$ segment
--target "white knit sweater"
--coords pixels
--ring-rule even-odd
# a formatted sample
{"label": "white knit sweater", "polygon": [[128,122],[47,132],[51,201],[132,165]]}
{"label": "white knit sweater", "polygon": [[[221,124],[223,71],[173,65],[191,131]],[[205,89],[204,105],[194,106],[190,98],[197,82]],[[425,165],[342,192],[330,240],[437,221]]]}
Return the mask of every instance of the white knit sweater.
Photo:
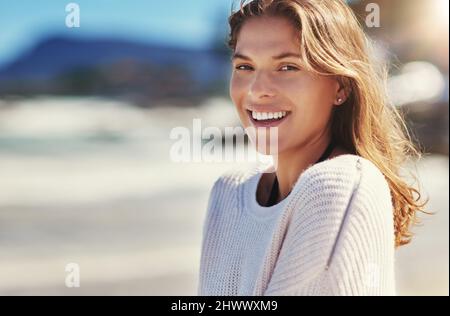
{"label": "white knit sweater", "polygon": [[302,173],[288,197],[274,206],[266,207],[259,205],[256,199],[256,189],[263,171],[260,166],[247,171],[235,171],[224,175],[216,181],[210,195],[204,226],[198,291],[200,295],[395,295],[394,266],[394,240],[393,209],[388,184],[379,169],[370,161],[355,155],[342,155],[311,166]]}

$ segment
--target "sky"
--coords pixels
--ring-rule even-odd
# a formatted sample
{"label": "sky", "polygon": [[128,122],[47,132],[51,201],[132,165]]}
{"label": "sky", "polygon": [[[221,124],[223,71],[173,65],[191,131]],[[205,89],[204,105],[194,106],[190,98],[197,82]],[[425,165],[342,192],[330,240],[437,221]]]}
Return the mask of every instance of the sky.
{"label": "sky", "polygon": [[[201,47],[210,43],[217,30],[220,19],[225,22],[233,2],[238,0],[81,0],[16,0],[12,1],[0,0],[0,66],[10,61],[45,37],[53,35],[62,35],[78,37],[94,37],[98,36],[115,37],[145,42],[155,40],[181,46]],[[73,2],[80,6],[80,28],[68,28],[65,24],[67,13],[65,9],[67,4]]]}

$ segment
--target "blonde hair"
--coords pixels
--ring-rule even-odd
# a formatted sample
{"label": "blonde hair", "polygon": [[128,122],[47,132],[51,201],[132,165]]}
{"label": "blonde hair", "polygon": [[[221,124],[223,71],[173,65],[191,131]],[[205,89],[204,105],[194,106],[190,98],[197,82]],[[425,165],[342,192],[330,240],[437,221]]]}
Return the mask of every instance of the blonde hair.
{"label": "blonde hair", "polygon": [[343,105],[335,108],[331,122],[333,139],[348,151],[372,161],[384,175],[389,185],[392,199],[396,247],[409,243],[412,237],[410,227],[418,222],[417,211],[428,213],[423,210],[428,200],[420,204],[421,196],[419,191],[405,182],[400,174],[402,165],[410,158],[420,159],[421,153],[412,142],[404,119],[395,107],[389,104],[386,87],[387,77],[387,67],[372,60],[371,43],[364,33],[353,12],[343,0],[253,0],[249,2],[241,0],[239,10],[231,14],[229,18],[230,31],[228,45],[234,52],[239,32],[245,21],[252,17],[267,16],[287,18],[298,31],[298,37],[303,69],[320,75],[335,76],[350,95]]}

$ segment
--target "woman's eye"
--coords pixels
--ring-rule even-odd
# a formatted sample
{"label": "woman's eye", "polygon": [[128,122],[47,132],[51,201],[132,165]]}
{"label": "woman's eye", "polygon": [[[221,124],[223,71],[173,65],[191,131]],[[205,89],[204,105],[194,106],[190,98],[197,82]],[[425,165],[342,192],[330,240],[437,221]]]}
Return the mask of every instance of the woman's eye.
{"label": "woman's eye", "polygon": [[297,67],[289,65],[285,65],[281,67],[280,70],[285,71],[295,71],[300,70]]}
{"label": "woman's eye", "polygon": [[237,70],[251,70],[251,67],[247,65],[239,65],[234,68]]}
{"label": "woman's eye", "polygon": [[[280,68],[280,71],[297,71],[300,69],[297,67],[289,65],[285,65]],[[236,70],[245,71],[249,71],[254,69],[251,66],[247,65],[239,65],[235,67]]]}

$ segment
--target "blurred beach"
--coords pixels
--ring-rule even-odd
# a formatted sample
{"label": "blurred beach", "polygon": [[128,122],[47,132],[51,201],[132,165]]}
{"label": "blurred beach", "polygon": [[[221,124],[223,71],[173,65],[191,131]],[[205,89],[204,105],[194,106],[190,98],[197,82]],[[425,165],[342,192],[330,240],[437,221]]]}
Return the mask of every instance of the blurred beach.
{"label": "blurred beach", "polygon": [[[229,82],[232,70],[230,59],[232,53],[226,45],[229,31],[228,16],[240,1],[234,0],[157,1],[151,0],[128,2],[117,0],[99,1],[79,0],[69,5],[79,8],[72,12],[65,2],[42,0],[28,1],[0,2],[0,27],[9,31],[0,37],[0,195],[0,295],[195,295],[197,289],[202,231],[210,189],[217,178],[227,170],[241,166],[242,162],[218,163],[197,162],[176,163],[170,154],[175,142],[170,136],[174,128],[184,127],[192,141],[201,140],[193,136],[193,119],[200,119],[201,128],[239,127],[239,121],[229,97]],[[449,0],[353,0],[348,3],[372,43],[375,60],[385,63],[390,74],[387,84],[388,98],[404,118],[413,141],[427,153],[416,166],[424,198],[429,197],[427,209],[436,215],[420,215],[423,225],[414,228],[415,236],[411,244],[398,249],[396,260],[398,295],[449,295],[449,65],[448,60]],[[80,269],[80,288],[66,287],[66,265],[76,263]],[[373,7],[379,7],[379,26],[366,23],[374,15]],[[76,26],[70,23],[71,17],[80,23]],[[238,149],[246,149],[245,144],[237,143]]]}
{"label": "blurred beach", "polygon": [[[206,210],[209,191],[215,179],[225,171],[237,165],[230,163],[175,163],[169,158],[170,147],[173,143],[168,136],[172,127],[179,126],[190,128],[194,117],[201,118],[205,126],[222,126],[239,123],[232,104],[221,98],[208,100],[199,107],[173,110],[170,106],[142,109],[118,102],[96,98],[41,98],[0,102],[0,295],[195,295],[197,287],[202,226]],[[411,245],[403,247],[397,251],[397,288],[400,295],[448,295],[448,244],[449,238],[448,155],[427,155],[418,165],[419,178],[425,193],[430,198],[429,209],[438,213],[432,216],[422,215],[424,226],[415,228],[416,235]],[[65,265],[72,262],[80,265],[81,286],[76,288],[65,287]]]}

